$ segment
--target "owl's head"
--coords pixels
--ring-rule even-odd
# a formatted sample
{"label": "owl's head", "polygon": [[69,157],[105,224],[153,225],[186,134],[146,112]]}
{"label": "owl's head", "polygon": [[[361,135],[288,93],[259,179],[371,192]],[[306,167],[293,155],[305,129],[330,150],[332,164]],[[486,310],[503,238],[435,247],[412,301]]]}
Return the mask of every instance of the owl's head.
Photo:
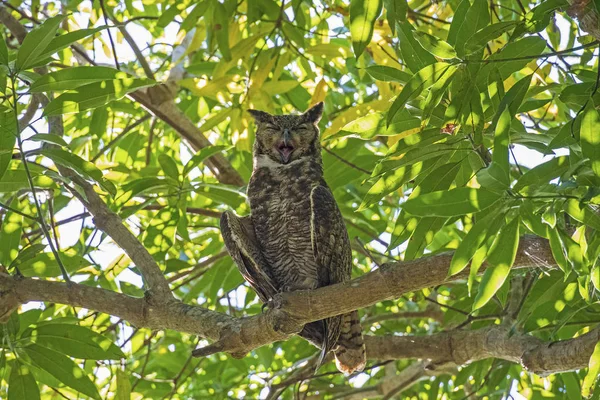
{"label": "owl's head", "polygon": [[273,115],[259,110],[248,110],[255,120],[257,125],[256,138],[254,146],[254,157],[265,155],[278,164],[287,164],[306,156],[320,156],[319,130],[317,126],[323,111],[323,103],[320,102],[301,115]]}

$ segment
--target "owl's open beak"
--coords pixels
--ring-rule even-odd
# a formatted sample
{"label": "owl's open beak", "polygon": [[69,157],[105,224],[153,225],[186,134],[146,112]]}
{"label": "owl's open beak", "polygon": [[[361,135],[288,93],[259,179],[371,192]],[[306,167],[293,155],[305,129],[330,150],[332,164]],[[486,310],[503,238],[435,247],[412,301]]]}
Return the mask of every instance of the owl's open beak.
{"label": "owl's open beak", "polygon": [[291,155],[294,150],[294,148],[292,144],[286,141],[282,141],[278,146],[277,148],[279,152],[281,157],[281,161],[285,164],[286,164],[290,161]]}

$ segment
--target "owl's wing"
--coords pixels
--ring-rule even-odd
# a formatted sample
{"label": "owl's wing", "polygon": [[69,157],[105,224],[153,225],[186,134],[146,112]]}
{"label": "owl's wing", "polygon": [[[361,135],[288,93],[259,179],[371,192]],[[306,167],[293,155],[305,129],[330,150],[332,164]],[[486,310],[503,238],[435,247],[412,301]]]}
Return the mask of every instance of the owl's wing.
{"label": "owl's wing", "polygon": [[227,249],[244,278],[255,291],[261,300],[265,303],[272,299],[278,292],[275,282],[270,272],[271,270],[262,253],[257,242],[253,225],[250,216],[244,217],[238,217],[232,211],[227,211],[222,214],[220,221],[221,232]]}
{"label": "owl's wing", "polygon": [[[324,286],[347,281],[351,279],[352,256],[349,238],[341,213],[329,188],[320,184],[311,190],[311,240],[313,252],[318,264],[319,286]],[[342,316],[336,316],[325,320],[326,327],[325,344],[322,349],[324,355],[335,346],[341,330]]]}

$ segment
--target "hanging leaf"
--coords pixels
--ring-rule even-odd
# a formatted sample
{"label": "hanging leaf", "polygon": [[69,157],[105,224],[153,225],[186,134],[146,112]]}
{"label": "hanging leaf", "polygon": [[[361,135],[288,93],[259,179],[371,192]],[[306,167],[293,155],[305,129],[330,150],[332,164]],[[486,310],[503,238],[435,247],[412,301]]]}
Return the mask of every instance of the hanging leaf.
{"label": "hanging leaf", "polygon": [[498,208],[497,210],[490,213],[476,222],[471,228],[467,234],[462,240],[460,244],[454,253],[450,265],[448,276],[452,276],[462,271],[468,264],[475,254],[477,250],[490,234],[495,236],[496,232],[495,233],[492,228],[496,225],[495,222],[500,220],[499,211],[502,209]]}
{"label": "hanging leaf", "polygon": [[588,367],[588,371],[583,381],[582,386],[581,392],[582,396],[587,397],[591,395],[592,388],[597,379],[600,374],[600,341],[595,346],[592,354],[589,360]]}
{"label": "hanging leaf", "polygon": [[600,126],[600,114],[593,106],[591,101],[585,109],[581,125],[580,140],[583,156],[590,160],[592,169],[595,174],[600,177],[600,135],[597,133]]}
{"label": "hanging leaf", "polygon": [[61,50],[62,50],[70,46],[74,43],[86,37],[94,34],[108,28],[105,26],[91,29],[82,29],[70,32],[59,36],[54,38],[37,58],[36,63],[49,57]]}
{"label": "hanging leaf", "polygon": [[122,351],[110,339],[83,326],[57,323],[46,324],[41,325],[29,331],[24,337],[29,337],[36,343],[42,346],[50,348],[69,356],[82,359],[105,360],[117,360],[125,357]]}
{"label": "hanging leaf", "polygon": [[13,149],[15,145],[17,137],[17,125],[14,112],[10,111],[4,113],[0,108],[0,179],[3,177],[9,165],[12,158]]}
{"label": "hanging leaf", "polygon": [[40,393],[38,385],[28,366],[23,364],[16,360],[12,363],[10,376],[8,380],[8,400],[40,400]]}
{"label": "hanging leaf", "polygon": [[350,5],[350,31],[352,39],[352,44],[354,52],[356,58],[359,58],[371,40],[373,33],[375,22],[381,13],[382,9],[382,0],[351,0]]}
{"label": "hanging leaf", "polygon": [[403,88],[401,92],[395,100],[388,112],[387,119],[388,126],[392,121],[397,112],[405,107],[407,102],[417,97],[426,89],[430,87],[443,76],[446,74],[453,74],[457,71],[457,66],[441,62],[439,62],[425,67],[415,74]]}
{"label": "hanging leaf", "polygon": [[519,217],[515,218],[501,230],[494,244],[490,250],[487,260],[490,265],[486,270],[480,284],[478,293],[473,304],[473,310],[476,310],[484,306],[494,295],[504,283],[510,272],[510,270],[515,260],[519,242]]}
{"label": "hanging leaf", "polygon": [[117,386],[115,395],[114,400],[130,400],[131,396],[132,387],[129,378],[129,374],[128,374],[120,369],[117,369],[116,377],[117,381]]}
{"label": "hanging leaf", "polygon": [[54,149],[47,148],[38,151],[40,154],[47,157],[59,165],[72,169],[84,177],[94,180],[104,189],[113,195],[117,193],[114,184],[106,179],[101,171],[92,163],[83,159],[76,155],[64,150],[53,148]]}
{"label": "hanging leaf", "polygon": [[7,48],[5,40],[2,34],[0,34],[0,65],[8,66],[9,61],[8,56],[8,48]]}
{"label": "hanging leaf", "polygon": [[[23,216],[20,215],[11,211],[6,211],[0,227],[0,265],[8,266],[16,259],[19,251],[19,246],[21,239],[23,224]],[[14,199],[11,205],[14,208],[18,208],[18,199]]]}
{"label": "hanging leaf", "polygon": [[24,39],[17,53],[15,64],[15,69],[18,71],[22,71],[31,67],[45,50],[53,39],[60,25],[65,18],[62,14],[48,19],[28,33]]}
{"label": "hanging leaf", "polygon": [[47,372],[66,385],[96,400],[102,400],[95,385],[89,378],[86,372],[83,370],[74,362],[69,358],[61,353],[36,344],[30,344],[22,349],[32,360],[36,365]]}

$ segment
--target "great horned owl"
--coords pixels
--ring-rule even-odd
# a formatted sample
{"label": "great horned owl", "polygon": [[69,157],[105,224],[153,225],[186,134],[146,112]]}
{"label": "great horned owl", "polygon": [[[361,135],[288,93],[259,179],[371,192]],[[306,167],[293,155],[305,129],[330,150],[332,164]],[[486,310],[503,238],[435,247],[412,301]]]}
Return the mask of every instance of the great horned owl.
{"label": "great horned owl", "polygon": [[[341,213],[329,188],[324,180],[318,124],[323,110],[323,103],[319,103],[301,115],[272,115],[262,111],[249,110],[256,122],[257,129],[253,152],[253,171],[247,190],[251,212],[251,216],[239,217],[232,212],[224,212],[220,224],[226,246],[246,281],[254,288],[262,302],[268,302],[276,293],[298,290],[314,289],[328,285],[351,280],[352,257],[348,234]],[[299,334],[322,349],[320,362],[329,351],[333,351],[338,369],[345,374],[361,371],[365,365],[365,350],[358,313],[354,312],[307,324]]]}

